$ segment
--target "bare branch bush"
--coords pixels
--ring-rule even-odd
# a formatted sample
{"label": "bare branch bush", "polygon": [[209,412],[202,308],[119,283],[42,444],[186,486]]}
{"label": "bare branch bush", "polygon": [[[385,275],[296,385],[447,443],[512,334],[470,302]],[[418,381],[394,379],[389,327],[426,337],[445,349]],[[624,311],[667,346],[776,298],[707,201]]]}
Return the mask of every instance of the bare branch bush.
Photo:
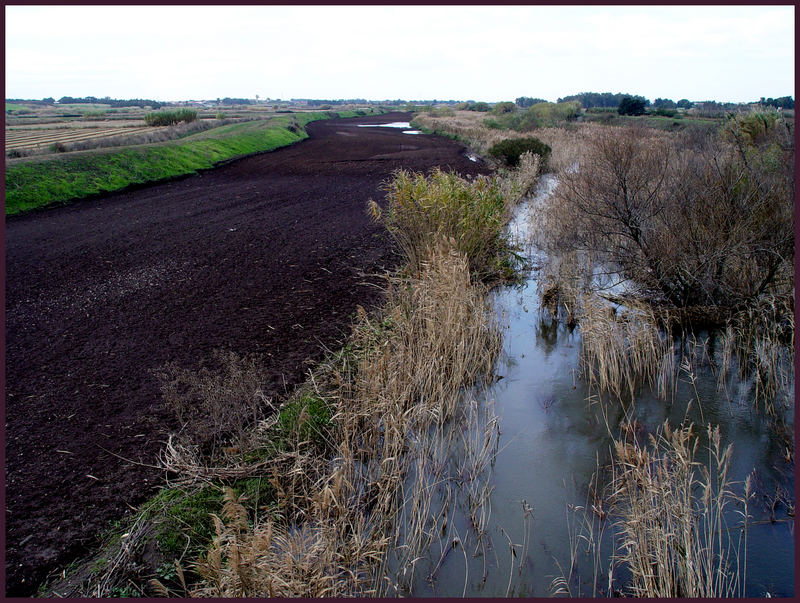
{"label": "bare branch bush", "polygon": [[216,350],[209,365],[203,366],[198,371],[181,368],[174,363],[168,363],[155,373],[160,381],[164,402],[173,409],[182,426],[179,439],[184,450],[193,449],[201,457],[217,459],[223,455],[225,449],[248,449],[252,446],[258,422],[266,416],[270,401],[264,397],[258,363],[256,357],[241,357],[233,352],[224,352]]}
{"label": "bare branch bush", "polygon": [[793,286],[793,147],[788,144],[777,125],[766,139],[759,139],[759,146],[730,143],[718,137],[692,142],[639,127],[596,129],[577,170],[562,172],[558,188],[544,216],[550,236],[550,249],[592,251],[663,301],[675,306],[720,306],[737,309],[767,292],[787,296]]}

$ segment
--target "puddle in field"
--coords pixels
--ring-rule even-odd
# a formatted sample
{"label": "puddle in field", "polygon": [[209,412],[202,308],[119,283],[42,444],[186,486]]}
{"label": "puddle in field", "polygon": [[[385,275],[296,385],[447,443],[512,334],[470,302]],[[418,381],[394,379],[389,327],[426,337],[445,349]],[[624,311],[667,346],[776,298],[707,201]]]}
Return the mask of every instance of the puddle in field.
{"label": "puddle in field", "polygon": [[358,127],[384,127],[393,128],[410,129],[410,122],[390,122],[383,124],[359,124]]}
{"label": "puddle in field", "polygon": [[[467,503],[449,519],[427,557],[416,562],[406,593],[412,596],[550,597],[552,581],[570,568],[570,529],[574,536],[582,516],[569,511],[586,504],[590,481],[598,466],[610,460],[609,430],[616,435],[624,415],[621,404],[612,405],[604,418],[597,405],[586,402],[591,393],[578,375],[581,329],[572,330],[541,313],[535,270],[522,286],[495,291],[493,299],[504,337],[503,350],[497,371],[503,377],[489,389],[484,405],[492,401],[500,418],[497,455],[486,477],[491,494],[484,508],[490,515],[483,539],[469,539],[471,521]],[[746,593],[747,597],[794,596],[794,554],[793,517],[787,517],[786,506],[778,505],[772,523],[766,500],[783,487],[793,499],[794,486],[793,467],[783,459],[785,442],[776,437],[774,426],[751,402],[753,383],[729,376],[727,390],[718,388],[716,379],[707,364],[696,370],[696,385],[680,374],[674,394],[665,402],[646,389],[638,392],[633,415],[646,431],[654,432],[667,420],[675,427],[688,417],[701,435],[697,461],[707,460],[705,426],[709,422],[720,426],[723,444],[734,443],[729,478],[741,482],[755,469],[756,494],[749,506],[750,524],[745,547],[742,540],[741,555],[747,554]],[[593,562],[584,545],[576,557],[570,588],[573,595],[592,596]],[[611,521],[604,521],[600,588],[608,584],[607,568],[614,544]],[[709,357],[719,359],[722,348],[713,332],[697,334]],[[738,539],[741,509],[730,504],[726,516],[731,533]],[[525,234],[529,212],[523,205],[510,228],[512,233]],[[556,182],[552,176],[543,177],[538,194],[550,194]],[[783,412],[789,433],[793,433],[794,417],[791,408]],[[687,347],[675,340],[677,366]],[[793,379],[785,393],[792,408],[794,397]],[[531,515],[526,521],[524,505],[530,505]]]}
{"label": "puddle in field", "polygon": [[404,129],[403,134],[421,134],[422,132],[418,130],[411,129],[410,122],[389,122],[391,123],[379,124],[359,124],[358,127],[384,127],[389,128]]}

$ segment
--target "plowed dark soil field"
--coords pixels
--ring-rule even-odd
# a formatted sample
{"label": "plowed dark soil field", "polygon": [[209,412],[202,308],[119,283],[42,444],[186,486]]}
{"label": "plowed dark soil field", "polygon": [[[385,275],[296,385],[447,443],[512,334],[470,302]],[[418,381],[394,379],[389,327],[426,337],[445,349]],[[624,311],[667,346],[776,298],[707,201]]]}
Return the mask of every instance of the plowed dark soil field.
{"label": "plowed dark soil field", "polygon": [[368,277],[397,263],[390,237],[366,215],[367,200],[384,200],[380,185],[398,167],[424,172],[437,165],[467,174],[486,173],[486,168],[467,159],[461,145],[441,137],[403,134],[399,129],[356,126],[409,120],[409,113],[322,121],[308,125],[310,138],[290,148],[247,158],[198,175],[6,220],[6,594],[30,596],[49,572],[85,552],[103,528],[151,495],[166,477],[151,466],[177,421],[163,403],[154,371],[169,361],[194,369],[216,349],[263,356],[266,393],[278,402],[303,380],[309,365],[324,355],[323,346],[334,348],[347,336],[357,303],[369,308],[380,302],[381,294]]}

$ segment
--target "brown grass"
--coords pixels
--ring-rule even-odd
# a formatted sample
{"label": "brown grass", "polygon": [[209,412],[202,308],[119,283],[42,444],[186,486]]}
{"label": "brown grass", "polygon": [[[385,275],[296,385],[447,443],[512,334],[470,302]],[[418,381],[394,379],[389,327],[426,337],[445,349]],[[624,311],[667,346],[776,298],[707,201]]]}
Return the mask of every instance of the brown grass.
{"label": "brown grass", "polygon": [[607,392],[619,399],[624,396],[633,399],[637,388],[646,384],[664,399],[669,391],[674,371],[675,358],[670,331],[661,328],[652,308],[647,304],[631,302],[625,310],[618,314],[608,305],[595,296],[584,296],[581,301],[582,308],[580,321],[582,338],[581,357],[582,373],[591,386],[602,392]]}
{"label": "brown grass", "polygon": [[[569,564],[550,585],[554,593],[581,597],[588,581],[592,596],[605,595],[657,598],[693,597],[742,597],[746,581],[748,510],[753,494],[752,475],[742,484],[733,484],[728,476],[733,447],[722,447],[719,429],[710,425],[707,429],[707,457],[703,461],[698,451],[699,438],[691,424],[672,429],[667,422],[644,443],[640,442],[635,424],[626,422],[612,444],[614,452],[604,496],[596,495],[594,487],[602,475],[599,466],[590,486],[586,504],[572,508],[572,517],[568,516],[570,551]],[[592,565],[593,576],[578,576],[578,555],[588,555]],[[615,551],[610,558],[604,558],[601,544],[608,533],[615,540]],[[733,526],[728,523],[733,505],[739,507],[732,513],[742,519]]]}
{"label": "brown grass", "polygon": [[204,456],[217,460],[224,454],[223,448],[228,447],[247,449],[251,447],[256,426],[270,405],[263,393],[256,358],[242,358],[232,352],[215,351],[209,365],[201,367],[198,371],[184,369],[174,364],[167,364],[157,372],[165,403],[172,408],[183,427],[177,439],[183,443],[173,445],[171,437],[167,452],[175,451],[175,446],[182,447],[187,451],[191,448],[203,449]]}
{"label": "brown grass", "polygon": [[636,596],[665,598],[680,597],[720,597],[743,596],[747,558],[739,559],[740,546],[725,520],[725,508],[736,502],[742,502],[744,523],[742,534],[746,534],[747,504],[750,497],[750,479],[745,483],[743,495],[736,495],[727,476],[732,450],[731,446],[721,448],[719,428],[708,427],[708,460],[704,463],[697,460],[698,438],[693,434],[691,425],[672,430],[665,422],[663,433],[650,437],[649,447],[643,447],[634,440],[615,440],[615,460],[611,499],[614,512],[620,516],[619,527],[621,535],[619,559],[632,573],[631,593]]}
{"label": "brown grass", "polygon": [[[361,313],[350,342],[350,350],[335,355],[314,373],[312,387],[333,406],[331,452],[325,453],[298,438],[270,460],[210,467],[190,447],[173,445],[167,455],[172,469],[183,472],[184,479],[233,479],[256,473],[267,474],[277,494],[278,514],[255,513],[229,490],[225,507],[215,521],[217,535],[208,553],[195,565],[204,582],[192,591],[193,596],[369,596],[408,589],[417,562],[438,538],[441,550],[446,549],[440,530],[430,530],[431,521],[446,525],[457,504],[468,507],[476,551],[483,545],[489,513],[485,506],[489,491],[482,475],[496,451],[497,421],[491,409],[464,395],[464,386],[488,380],[499,345],[499,332],[489,321],[484,289],[471,285],[468,259],[447,240],[438,242],[417,278],[389,278],[386,305],[380,319]],[[449,493],[442,501],[436,493],[445,482]],[[277,438],[277,424],[261,436]],[[472,542],[466,534],[452,536],[462,543]]]}

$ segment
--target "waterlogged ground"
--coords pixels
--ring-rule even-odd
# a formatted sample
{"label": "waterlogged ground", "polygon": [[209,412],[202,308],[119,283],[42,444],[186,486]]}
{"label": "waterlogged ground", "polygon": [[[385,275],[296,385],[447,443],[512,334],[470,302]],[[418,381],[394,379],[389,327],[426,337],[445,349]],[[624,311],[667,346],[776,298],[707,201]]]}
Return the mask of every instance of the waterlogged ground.
{"label": "waterlogged ground", "polygon": [[[466,491],[478,492],[478,487],[446,489],[444,483],[464,483],[464,475],[453,462],[449,481],[441,479],[436,498],[441,509],[446,499],[459,498],[448,506],[457,510],[430,527],[438,532],[429,555],[415,564],[407,593],[416,596],[550,596],[554,579],[564,576],[572,596],[607,595],[609,558],[615,545],[610,515],[604,520],[590,509],[594,504],[599,514],[609,510],[593,497],[592,475],[610,459],[610,432],[617,435],[626,411],[617,403],[604,412],[579,374],[580,328],[572,330],[541,312],[534,270],[524,285],[495,292],[494,302],[505,340],[498,373],[503,377],[479,397],[479,406],[500,416],[495,461],[480,477],[492,492],[481,510],[486,519],[484,537],[479,539],[470,521],[477,515]],[[794,592],[794,558],[793,517],[788,517],[786,504],[774,502],[784,490],[793,503],[793,465],[784,459],[786,443],[775,423],[752,405],[752,383],[729,376],[726,388],[720,389],[707,361],[694,371],[694,385],[687,371],[678,371],[674,392],[665,402],[646,389],[639,391],[630,415],[640,424],[639,437],[656,430],[668,419],[673,427],[689,419],[702,435],[697,460],[707,460],[705,424],[719,425],[723,444],[734,443],[730,478],[741,483],[753,470],[756,490],[749,507],[751,528],[739,547],[741,564],[746,561],[746,596],[792,596]],[[683,354],[695,352],[719,360],[720,347],[708,333],[700,333],[698,346],[675,343],[677,367]],[[740,538],[741,508],[730,505],[727,516],[730,533],[736,542]],[[523,205],[511,229],[524,238],[528,211]],[[586,553],[589,535],[597,541],[600,534],[598,572],[594,567],[597,557]],[[781,412],[788,433],[794,433],[793,412]],[[538,194],[552,190],[554,179],[545,176]],[[793,406],[793,379],[783,401]],[[463,456],[463,443],[457,445],[451,456]],[[625,578],[617,571],[613,591]],[[457,427],[467,435],[471,428]]]}

